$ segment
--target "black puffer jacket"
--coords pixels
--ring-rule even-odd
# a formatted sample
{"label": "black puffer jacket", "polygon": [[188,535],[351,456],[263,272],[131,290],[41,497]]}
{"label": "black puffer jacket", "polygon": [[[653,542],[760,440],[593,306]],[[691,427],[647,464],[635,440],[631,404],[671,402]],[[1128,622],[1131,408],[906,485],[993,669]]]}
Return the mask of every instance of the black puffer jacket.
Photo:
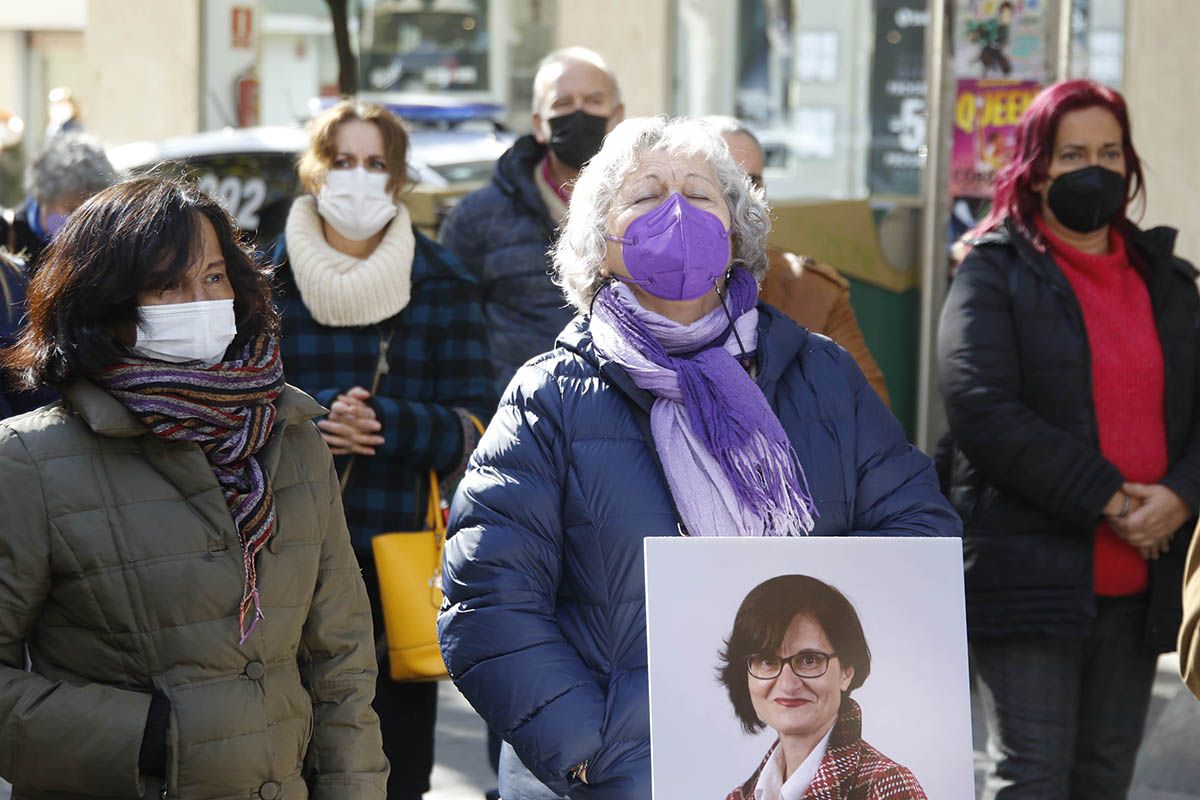
{"label": "black puffer jacket", "polygon": [[[1072,635],[1083,631],[1094,614],[1093,539],[1102,508],[1124,482],[1119,470],[1101,454],[1092,391],[1090,351],[1080,306],[1065,276],[1048,254],[1040,251],[1010,223],[979,240],[960,267],[943,311],[939,333],[939,381],[957,448],[950,496],[963,517],[968,626],[971,637],[985,638],[1021,634]],[[1145,232],[1130,227],[1127,250],[1142,260],[1164,357],[1168,472],[1162,482],[1194,509],[1200,507],[1200,307],[1194,266],[1172,254],[1176,232],[1164,227]],[[1168,553],[1151,563],[1146,641],[1157,651],[1173,650],[1180,619],[1182,567],[1193,527],[1190,522],[1176,533]]]}
{"label": "black puffer jacket", "polygon": [[558,335],[574,316],[574,310],[567,306],[562,290],[552,282],[549,252],[558,222],[551,218],[534,182],[534,172],[547,150],[529,134],[518,139],[497,163],[490,183],[463,198],[453,209],[440,230],[440,242],[473,272],[480,284],[489,345],[493,358],[497,395],[501,395],[515,373],[527,360],[553,349]]}

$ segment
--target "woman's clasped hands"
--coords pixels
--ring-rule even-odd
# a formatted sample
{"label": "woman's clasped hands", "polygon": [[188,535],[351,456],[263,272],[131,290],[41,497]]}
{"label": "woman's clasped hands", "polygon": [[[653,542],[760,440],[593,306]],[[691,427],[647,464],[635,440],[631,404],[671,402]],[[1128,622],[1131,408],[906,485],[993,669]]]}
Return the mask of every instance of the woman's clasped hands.
{"label": "woman's clasped hands", "polygon": [[378,419],[374,407],[369,404],[371,393],[361,386],[356,386],[338,395],[332,404],[329,415],[316,423],[324,439],[334,455],[360,455],[371,456],[375,454],[375,448],[382,445],[386,439],[379,433],[383,427]]}
{"label": "woman's clasped hands", "polygon": [[[1168,551],[1173,534],[1193,515],[1186,503],[1172,490],[1161,484],[1145,484],[1126,482],[1105,508],[1104,512],[1109,525],[1120,538],[1139,550],[1142,556],[1150,561]],[[1128,497],[1128,506],[1122,515],[1121,510],[1126,504],[1123,496]]]}

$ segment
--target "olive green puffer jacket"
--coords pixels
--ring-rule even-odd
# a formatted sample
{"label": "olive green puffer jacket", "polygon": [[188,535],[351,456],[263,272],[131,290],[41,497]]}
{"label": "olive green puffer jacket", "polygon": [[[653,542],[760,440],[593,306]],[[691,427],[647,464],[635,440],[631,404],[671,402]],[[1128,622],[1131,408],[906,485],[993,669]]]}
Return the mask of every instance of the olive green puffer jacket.
{"label": "olive green puffer jacket", "polygon": [[[274,489],[279,526],[257,559],[263,617],[243,646],[239,644],[237,611],[244,581],[240,539],[213,472],[197,445],[155,439],[120,403],[95,385],[81,381],[65,389],[63,402],[0,423],[0,776],[14,783],[13,799],[152,797],[269,800],[384,798],[388,768],[372,703],[376,674],[371,618],[363,583],[350,543],[329,451],[311,420],[323,411],[310,397],[288,386],[277,401],[277,423],[260,457]],[[138,774],[139,752],[154,688],[169,698],[166,781]]]}

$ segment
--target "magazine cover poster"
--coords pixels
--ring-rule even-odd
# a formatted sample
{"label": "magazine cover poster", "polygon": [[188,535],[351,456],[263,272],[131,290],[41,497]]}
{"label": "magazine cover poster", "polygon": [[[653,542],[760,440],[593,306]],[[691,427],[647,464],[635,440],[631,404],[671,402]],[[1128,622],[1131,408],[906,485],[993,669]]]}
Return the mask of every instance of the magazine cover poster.
{"label": "magazine cover poster", "polygon": [[885,790],[888,798],[973,798],[974,779],[960,539],[826,537],[796,538],[648,538],[645,542],[653,797],[657,800],[752,800],[759,796],[774,798],[806,781],[811,796],[839,796],[851,786],[864,797]]}
{"label": "magazine cover poster", "polygon": [[1036,81],[1002,81],[965,79],[958,81],[955,101],[950,179],[950,194],[955,197],[988,198],[992,196],[992,180],[1000,169],[1009,163],[1014,153],[1017,126],[1023,114],[1041,87]]}
{"label": "magazine cover poster", "polygon": [[1044,12],[1045,0],[958,0],[956,7],[954,70],[958,78],[978,78],[1044,80],[1046,71],[1046,28]]}

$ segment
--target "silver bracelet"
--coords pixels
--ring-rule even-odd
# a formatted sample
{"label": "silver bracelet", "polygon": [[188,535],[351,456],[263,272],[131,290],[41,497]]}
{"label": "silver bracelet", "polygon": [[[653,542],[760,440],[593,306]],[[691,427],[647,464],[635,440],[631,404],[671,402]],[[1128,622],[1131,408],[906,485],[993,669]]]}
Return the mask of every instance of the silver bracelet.
{"label": "silver bracelet", "polygon": [[1130,496],[1126,493],[1122,492],[1123,496],[1123,504],[1121,510],[1116,516],[1117,519],[1123,519],[1128,513],[1131,501],[1130,500]]}

